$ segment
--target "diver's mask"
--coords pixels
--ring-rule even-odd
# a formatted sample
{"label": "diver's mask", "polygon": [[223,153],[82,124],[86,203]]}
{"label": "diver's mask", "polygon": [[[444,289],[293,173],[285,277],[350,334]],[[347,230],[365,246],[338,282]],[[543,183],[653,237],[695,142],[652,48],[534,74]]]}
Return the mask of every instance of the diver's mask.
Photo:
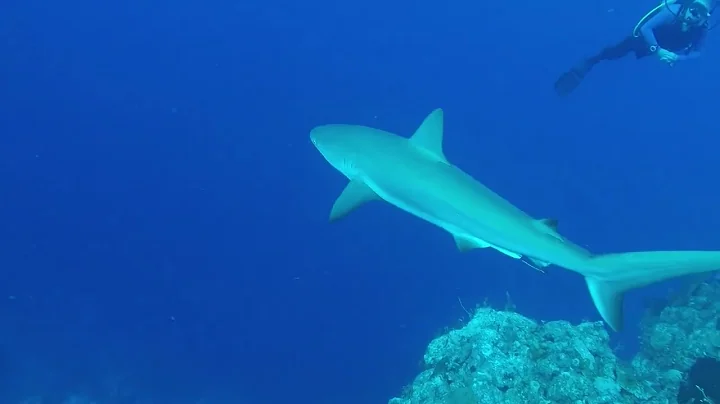
{"label": "diver's mask", "polygon": [[696,25],[704,23],[709,19],[710,15],[709,11],[705,5],[699,2],[695,2],[689,5],[684,17],[685,22]]}

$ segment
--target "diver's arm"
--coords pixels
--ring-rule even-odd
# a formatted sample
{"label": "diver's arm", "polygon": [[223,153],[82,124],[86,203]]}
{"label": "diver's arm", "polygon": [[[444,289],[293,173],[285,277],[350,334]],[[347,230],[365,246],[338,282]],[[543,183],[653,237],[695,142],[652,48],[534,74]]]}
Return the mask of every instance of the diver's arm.
{"label": "diver's arm", "polygon": [[680,9],[681,5],[677,4],[670,4],[669,6],[663,7],[651,18],[646,21],[642,26],[640,31],[646,43],[654,53],[659,47],[657,40],[654,35],[653,30],[658,27],[665,24],[672,23]]}

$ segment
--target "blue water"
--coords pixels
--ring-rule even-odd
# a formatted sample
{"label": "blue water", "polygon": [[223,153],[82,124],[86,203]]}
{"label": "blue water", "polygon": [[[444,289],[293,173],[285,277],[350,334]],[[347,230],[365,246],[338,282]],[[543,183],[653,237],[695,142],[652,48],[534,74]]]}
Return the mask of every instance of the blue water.
{"label": "blue water", "polygon": [[[703,58],[668,67],[657,61],[628,59],[598,66],[570,99],[559,100],[551,90],[554,78],[584,56],[624,36],[654,2],[541,2],[289,1],[189,2],[185,1],[51,2],[8,0],[0,13],[0,351],[0,401],[11,404],[30,394],[60,397],[72,393],[107,395],[114,388],[161,403],[224,403],[381,403],[400,392],[419,370],[417,365],[430,338],[465,317],[458,298],[469,308],[486,301],[502,309],[508,294],[520,313],[540,320],[599,321],[581,277],[552,266],[545,275],[489,250],[458,254],[450,235],[381,203],[365,206],[339,223],[327,224],[328,210],[346,182],[307,141],[310,128],[323,123],[361,123],[409,136],[432,108],[443,107],[446,119],[445,151],[448,158],[533,216],[559,218],[561,233],[596,252],[659,249],[717,249],[720,244],[717,183],[717,64],[720,52],[713,37]],[[626,303],[628,329],[612,337],[629,354],[635,348],[644,301],[662,296],[679,281],[631,292]]]}

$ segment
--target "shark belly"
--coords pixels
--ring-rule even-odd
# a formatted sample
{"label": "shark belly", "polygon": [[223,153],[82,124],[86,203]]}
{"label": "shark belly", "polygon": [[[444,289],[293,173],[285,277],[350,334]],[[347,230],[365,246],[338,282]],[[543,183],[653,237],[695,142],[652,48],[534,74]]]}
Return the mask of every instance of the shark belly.
{"label": "shark belly", "polygon": [[[371,190],[383,200],[400,209],[412,215],[443,229],[452,235],[461,251],[476,248],[491,248],[505,255],[515,259],[521,259],[523,254],[501,246],[492,241],[490,237],[486,238],[478,235],[477,228],[481,227],[476,220],[468,217],[453,209],[450,204],[444,202],[441,197],[430,197],[421,190],[393,191],[391,186],[384,187],[367,177],[362,180]],[[425,204],[418,199],[426,199]],[[427,200],[433,200],[435,203],[428,203]]]}
{"label": "shark belly", "polygon": [[[381,199],[408,213],[445,230],[452,235],[458,248],[462,251],[480,248],[491,248],[511,258],[520,260],[538,270],[552,264],[573,268],[586,261],[588,253],[572,243],[542,230],[536,220],[513,207],[509,209],[499,204],[495,197],[485,198],[483,193],[474,192],[467,195],[452,188],[453,178],[441,179],[435,178],[434,181],[446,185],[442,187],[430,186],[423,180],[408,181],[406,176],[404,181],[378,176],[378,180],[365,174],[362,180],[369,189]],[[459,203],[463,199],[471,202]],[[468,210],[468,204],[474,208]]]}

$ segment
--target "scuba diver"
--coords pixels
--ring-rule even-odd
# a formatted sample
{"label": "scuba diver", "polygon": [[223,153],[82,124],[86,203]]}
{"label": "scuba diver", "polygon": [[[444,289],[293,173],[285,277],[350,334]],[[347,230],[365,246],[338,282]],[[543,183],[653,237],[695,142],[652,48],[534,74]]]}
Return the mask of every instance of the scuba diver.
{"label": "scuba diver", "polygon": [[632,52],[637,59],[653,55],[672,66],[676,61],[690,59],[699,56],[701,47],[710,28],[709,21],[711,13],[715,8],[710,5],[711,0],[679,0],[675,2],[671,0],[662,0],[661,4],[657,6],[643,17],[634,28],[632,34],[617,44],[607,47],[596,55],[586,59],[570,70],[561,75],[555,83],[555,90],[558,95],[564,96],[569,94],[576,88],[591,69],[598,63],[605,60],[617,60]]}

